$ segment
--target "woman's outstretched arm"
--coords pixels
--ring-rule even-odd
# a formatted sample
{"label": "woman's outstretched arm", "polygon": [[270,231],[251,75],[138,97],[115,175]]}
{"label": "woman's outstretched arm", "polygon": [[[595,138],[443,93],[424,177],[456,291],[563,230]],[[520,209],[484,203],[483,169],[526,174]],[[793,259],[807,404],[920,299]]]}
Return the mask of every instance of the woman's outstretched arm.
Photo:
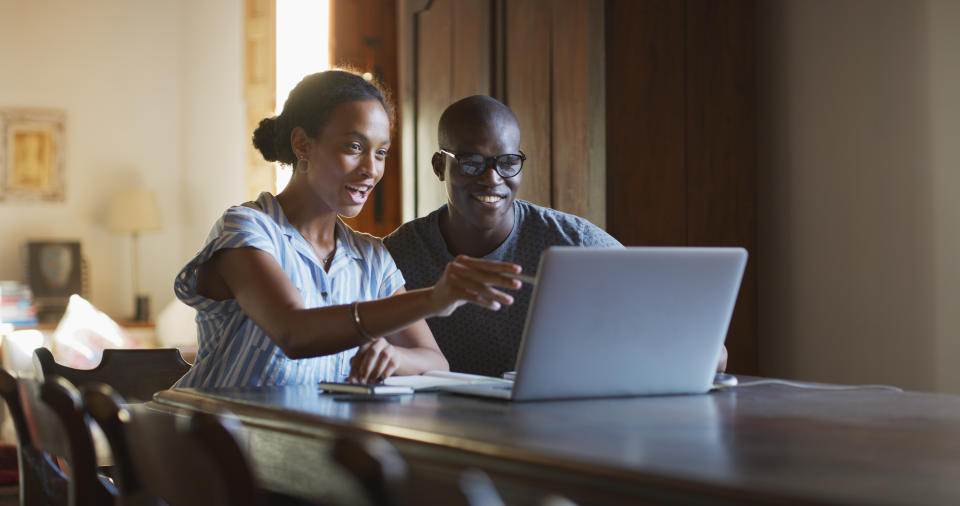
{"label": "woman's outstretched arm", "polygon": [[[301,295],[277,262],[267,253],[252,247],[221,250],[210,260],[199,267],[197,292],[214,300],[236,299],[245,314],[269,336],[289,358],[301,358],[326,355],[371,343],[379,337],[392,335],[427,317],[448,315],[461,305],[469,302],[495,310],[504,305],[511,305],[514,298],[496,287],[518,289],[521,282],[505,277],[499,273],[519,273],[520,267],[510,263],[487,261],[460,256],[448,265],[442,277],[434,287],[396,294],[390,297],[360,303],[355,306],[360,325],[355,321],[353,305],[329,306],[310,309],[304,309]],[[414,347],[421,347],[423,339],[417,339]],[[397,342],[402,347],[412,343]],[[435,340],[427,346],[436,347]]]}

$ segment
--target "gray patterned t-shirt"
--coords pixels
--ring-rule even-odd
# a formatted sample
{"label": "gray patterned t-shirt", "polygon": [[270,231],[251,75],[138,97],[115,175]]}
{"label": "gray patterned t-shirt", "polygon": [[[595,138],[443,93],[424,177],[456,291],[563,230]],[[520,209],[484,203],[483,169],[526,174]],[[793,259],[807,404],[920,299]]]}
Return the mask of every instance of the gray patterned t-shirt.
{"label": "gray patterned t-shirt", "polygon": [[[532,289],[530,285],[525,285],[514,293],[515,304],[493,311],[470,304],[463,305],[448,317],[428,318],[427,322],[442,351],[448,360],[452,371],[498,376],[503,372],[514,369],[518,350]],[[582,218],[520,200],[514,200],[515,226],[506,240],[497,248],[483,258],[521,264],[524,273],[533,275],[536,271],[541,254],[547,247],[566,245],[604,247],[620,247],[620,243],[600,228]],[[440,231],[439,219],[446,205],[428,215],[405,224],[382,240],[405,277],[407,290],[433,286],[441,276],[447,264],[455,258],[449,251]]]}

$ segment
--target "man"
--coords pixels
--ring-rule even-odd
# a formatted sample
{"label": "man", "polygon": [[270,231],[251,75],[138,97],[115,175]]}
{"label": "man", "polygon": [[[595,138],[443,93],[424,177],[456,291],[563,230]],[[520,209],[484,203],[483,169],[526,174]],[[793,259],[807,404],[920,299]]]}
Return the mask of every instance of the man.
{"label": "man", "polygon": [[[527,274],[535,274],[542,251],[554,245],[620,247],[617,240],[585,219],[515,199],[521,185],[524,154],[519,150],[521,136],[517,118],[507,106],[488,96],[476,95],[461,100],[448,107],[441,116],[438,129],[440,150],[431,157],[434,173],[446,186],[447,204],[425,217],[406,223],[383,240],[405,278],[407,290],[433,285],[449,263],[459,254],[519,264]],[[514,368],[532,288],[526,284],[515,293],[515,303],[492,313],[479,306],[464,305],[447,318],[434,318],[426,320],[453,371],[497,376]]]}

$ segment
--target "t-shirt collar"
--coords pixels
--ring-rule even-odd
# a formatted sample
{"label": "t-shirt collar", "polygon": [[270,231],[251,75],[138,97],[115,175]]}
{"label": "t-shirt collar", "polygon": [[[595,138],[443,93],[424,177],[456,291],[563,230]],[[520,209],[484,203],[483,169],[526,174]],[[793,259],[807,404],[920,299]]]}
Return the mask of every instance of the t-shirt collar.
{"label": "t-shirt collar", "polygon": [[[513,208],[514,225],[511,231],[505,239],[492,251],[481,258],[491,258],[495,259],[499,258],[500,252],[510,244],[518,233],[521,211],[519,199],[514,199],[512,204]],[[449,253],[449,249],[440,227],[440,222],[442,214],[447,211],[448,204],[444,204],[430,215],[432,225],[436,230],[435,236],[439,241],[438,245],[450,260],[455,257]]]}

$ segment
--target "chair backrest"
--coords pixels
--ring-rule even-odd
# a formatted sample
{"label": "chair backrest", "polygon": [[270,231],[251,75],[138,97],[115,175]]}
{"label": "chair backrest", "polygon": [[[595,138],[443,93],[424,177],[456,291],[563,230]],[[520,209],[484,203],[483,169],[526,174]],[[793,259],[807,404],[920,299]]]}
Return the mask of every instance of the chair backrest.
{"label": "chair backrest", "polygon": [[[115,489],[100,479],[97,474],[95,453],[92,439],[82,407],[79,392],[65,379],[56,377],[42,383],[32,378],[16,379],[22,410],[25,432],[29,437],[29,444],[39,452],[44,459],[54,457],[63,459],[69,465],[69,476],[60,473],[52,478],[67,480],[68,500],[69,505],[113,505],[115,501]],[[45,480],[47,476],[41,476],[41,480]],[[22,437],[21,442],[25,441],[27,437]]]}
{"label": "chair backrest", "polygon": [[107,385],[91,385],[84,388],[84,402],[90,414],[107,434],[118,469],[120,493],[125,503],[158,504],[157,498],[172,506],[215,505],[246,506],[256,504],[258,495],[254,477],[245,456],[232,433],[240,428],[233,418],[205,413],[177,414],[157,410],[144,404],[121,405],[118,397]]}
{"label": "chair backrest", "polygon": [[0,393],[7,405],[15,430],[19,444],[31,444],[20,399],[17,381],[16,378],[4,369],[0,369]]}
{"label": "chair backrest", "polygon": [[[381,506],[397,506],[413,504],[443,504],[453,506],[501,506],[505,504],[492,480],[481,469],[467,468],[460,473],[457,483],[453,485],[441,484],[424,476],[409,472],[403,458],[387,440],[378,436],[369,435],[343,434],[335,439],[332,450],[333,460],[357,480],[370,504]],[[545,496],[534,499],[534,503],[543,506],[576,506],[576,504],[561,496],[549,493]]]}
{"label": "chair backrest", "polygon": [[358,481],[371,504],[382,506],[395,506],[407,504],[408,493],[407,489],[408,473],[406,464],[396,449],[383,438],[369,435],[361,436],[342,435],[335,440],[332,450],[333,460],[350,473]]}
{"label": "chair backrest", "polygon": [[0,393],[6,404],[15,429],[18,445],[18,456],[20,495],[20,504],[66,505],[68,501],[68,479],[47,454],[39,450],[33,445],[27,425],[21,401],[17,379],[5,370],[0,369]]}
{"label": "chair backrest", "polygon": [[504,506],[499,493],[487,475],[478,469],[466,469],[456,484],[442,484],[410,473],[403,458],[385,438],[372,435],[342,434],[335,439],[332,449],[333,460],[359,482],[369,503],[378,506],[399,506],[415,504],[444,504],[454,506]]}
{"label": "chair backrest", "polygon": [[168,388],[191,368],[182,358],[178,349],[174,348],[152,349],[104,349],[100,363],[96,368],[88,370],[76,369],[58,364],[48,348],[39,348],[34,351],[34,362],[38,377],[47,378],[54,376],[63,377],[78,387],[94,382],[104,383],[111,386],[128,402],[142,402],[151,400],[154,393]]}

